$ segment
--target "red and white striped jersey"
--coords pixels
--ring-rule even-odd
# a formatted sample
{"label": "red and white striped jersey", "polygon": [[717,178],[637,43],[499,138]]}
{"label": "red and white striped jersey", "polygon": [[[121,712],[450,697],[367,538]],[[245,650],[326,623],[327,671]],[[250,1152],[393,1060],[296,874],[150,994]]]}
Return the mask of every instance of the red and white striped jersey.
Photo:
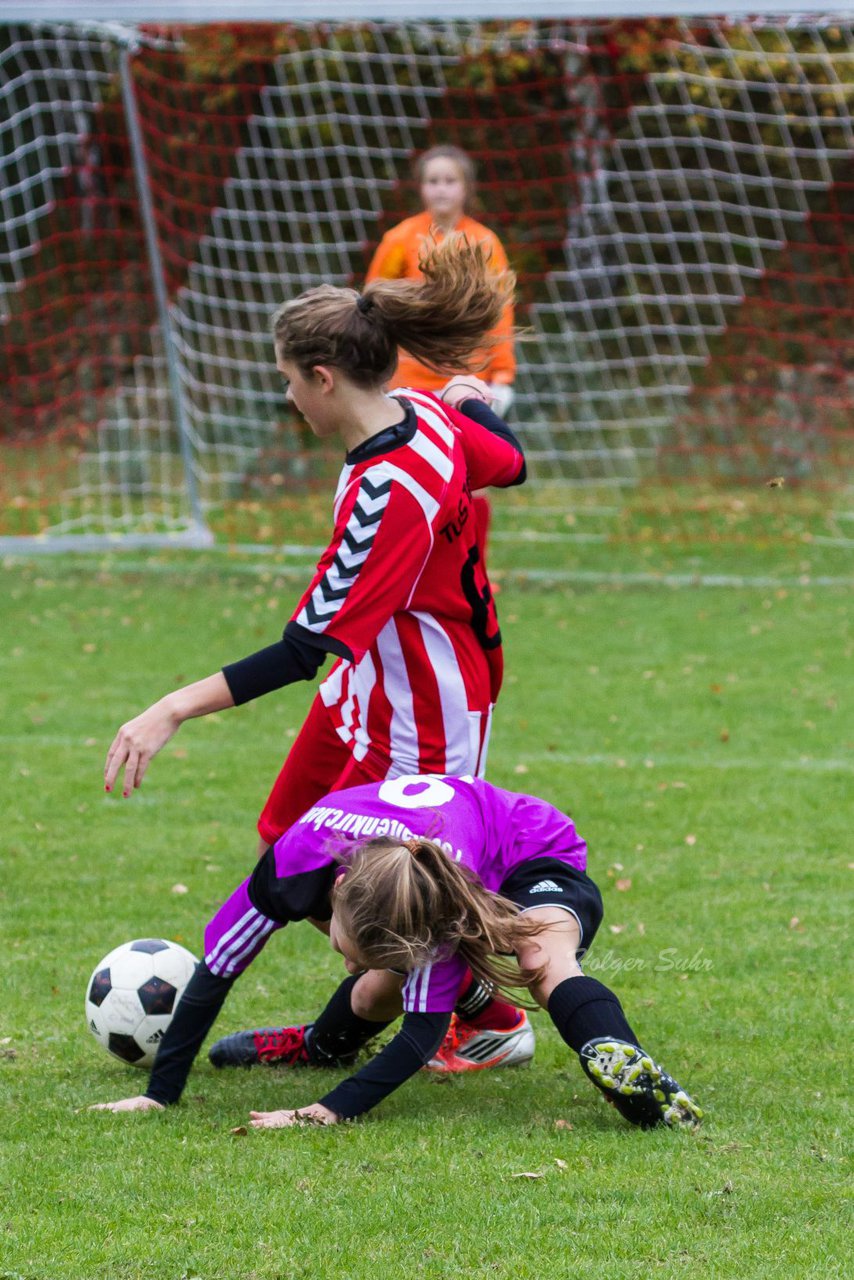
{"label": "red and white striped jersey", "polygon": [[306,633],[340,656],[319,691],[339,733],[359,761],[374,752],[391,762],[393,773],[481,773],[484,767],[491,711],[502,677],[501,639],[491,590],[477,544],[471,489],[512,484],[520,474],[524,458],[514,446],[425,392],[405,389],[394,394],[407,412],[406,424],[391,446],[369,441],[348,455],[335,494],[333,537],[288,627]]}

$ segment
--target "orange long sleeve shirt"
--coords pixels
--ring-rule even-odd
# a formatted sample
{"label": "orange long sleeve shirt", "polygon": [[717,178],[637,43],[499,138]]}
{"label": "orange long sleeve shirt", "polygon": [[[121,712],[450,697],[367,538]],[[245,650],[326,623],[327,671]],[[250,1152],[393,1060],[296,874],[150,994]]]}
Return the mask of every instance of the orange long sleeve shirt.
{"label": "orange long sleeve shirt", "polygon": [[[386,233],[376,251],[367,272],[366,283],[379,279],[420,279],[419,260],[428,241],[440,241],[443,233],[434,226],[430,213],[424,212],[402,222]],[[512,383],[516,370],[513,346],[513,307],[509,303],[493,333],[501,340],[484,355],[489,362],[477,375],[489,382]],[[407,352],[400,349],[398,369],[394,380],[397,385],[436,390],[459,370],[450,369],[441,374],[423,366]],[[485,243],[491,251],[491,264],[497,274],[507,269],[508,263],[505,252],[497,236],[485,226],[464,215],[453,229],[476,243]]]}

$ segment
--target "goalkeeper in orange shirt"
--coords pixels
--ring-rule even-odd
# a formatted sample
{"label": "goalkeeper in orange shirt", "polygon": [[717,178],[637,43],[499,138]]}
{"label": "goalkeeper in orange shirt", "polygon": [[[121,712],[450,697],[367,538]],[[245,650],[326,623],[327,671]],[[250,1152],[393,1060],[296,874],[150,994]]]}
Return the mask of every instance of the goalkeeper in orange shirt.
{"label": "goalkeeper in orange shirt", "polygon": [[[466,152],[454,146],[441,145],[424,152],[414,169],[425,211],[403,221],[386,233],[372,258],[366,277],[368,283],[379,278],[420,279],[419,261],[427,247],[451,232],[463,233],[471,242],[485,244],[490,249],[492,269],[498,274],[508,269],[507,254],[495,233],[466,214],[465,209],[474,195],[475,175],[473,162]],[[483,351],[484,367],[478,374],[490,385],[493,410],[503,418],[512,401],[516,366],[513,347],[513,306],[509,303],[491,336],[493,345]],[[438,372],[420,363],[405,350],[400,350],[395,385],[439,391],[457,370]],[[485,493],[475,495],[480,547],[484,552],[490,517],[490,505]]]}

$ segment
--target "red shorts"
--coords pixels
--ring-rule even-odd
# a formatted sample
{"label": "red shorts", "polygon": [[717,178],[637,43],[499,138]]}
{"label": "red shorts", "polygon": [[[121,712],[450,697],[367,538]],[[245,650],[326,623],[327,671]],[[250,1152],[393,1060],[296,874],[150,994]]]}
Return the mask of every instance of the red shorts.
{"label": "red shorts", "polygon": [[362,761],[355,760],[349,747],[340,739],[333,726],[331,716],[318,694],[278,776],[262,811],[257,824],[260,835],[270,845],[314,804],[329,792],[380,781],[388,777],[392,767],[391,760],[372,753]]}

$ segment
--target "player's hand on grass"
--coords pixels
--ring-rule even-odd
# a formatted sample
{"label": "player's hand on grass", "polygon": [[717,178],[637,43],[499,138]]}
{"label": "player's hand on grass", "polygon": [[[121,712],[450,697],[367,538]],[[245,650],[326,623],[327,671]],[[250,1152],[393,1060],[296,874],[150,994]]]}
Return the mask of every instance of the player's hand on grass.
{"label": "player's hand on grass", "polygon": [[269,1112],[250,1112],[250,1123],[253,1128],[260,1129],[268,1128],[272,1129],[305,1125],[331,1125],[339,1122],[340,1116],[321,1104],[317,1103],[295,1110],[281,1110]]}
{"label": "player's hand on grass", "polygon": [[165,1109],[163,1104],[143,1095],[139,1095],[113,1102],[94,1104],[86,1108],[91,1111],[130,1112],[161,1111]]}
{"label": "player's hand on grass", "polygon": [[140,786],[150,761],[172,737],[182,722],[168,698],[164,698],[121,727],[113,741],[106,758],[104,776],[105,790],[112,791],[120,772],[124,768],[123,796],[127,797]]}
{"label": "player's hand on grass", "polygon": [[466,399],[477,398],[484,400],[487,404],[491,403],[492,397],[491,390],[488,384],[472,374],[453,376],[438,393],[440,398],[451,407],[459,407]]}

